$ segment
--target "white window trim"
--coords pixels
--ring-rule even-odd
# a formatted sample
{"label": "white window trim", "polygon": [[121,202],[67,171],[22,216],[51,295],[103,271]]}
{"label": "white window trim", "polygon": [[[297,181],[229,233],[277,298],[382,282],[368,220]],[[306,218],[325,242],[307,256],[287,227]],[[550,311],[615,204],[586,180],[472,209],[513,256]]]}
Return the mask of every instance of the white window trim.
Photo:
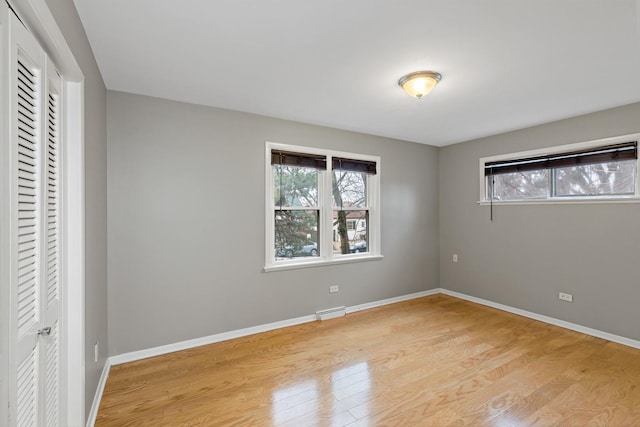
{"label": "white window trim", "polygon": [[[380,187],[381,159],[377,156],[314,148],[312,147],[284,144],[266,141],[265,146],[265,263],[264,272],[303,268],[376,260],[382,259],[381,249],[380,214]],[[321,231],[318,238],[321,251],[318,257],[275,261],[274,232],[274,215],[275,207],[273,201],[273,175],[271,163],[271,150],[281,150],[302,153],[322,155],[327,157],[327,172],[319,173],[318,190],[322,198],[320,205],[320,218],[319,227]],[[369,176],[367,192],[369,214],[369,239],[367,243],[369,252],[361,254],[335,254],[325,248],[332,248],[332,233],[323,230],[332,230],[332,216],[328,213],[332,210],[332,196],[331,191],[323,191],[331,187],[331,161],[332,157],[342,157],[358,160],[375,161],[377,165],[377,174]]]}
{"label": "white window trim", "polygon": [[549,155],[570,151],[584,149],[597,148],[597,147],[636,140],[640,142],[640,133],[632,134],[606,138],[545,148],[480,158],[479,161],[479,198],[477,204],[482,206],[491,204],[498,205],[524,205],[547,204],[589,204],[612,203],[640,203],[640,180],[638,174],[640,174],[640,155],[637,161],[635,187],[635,196],[595,196],[573,197],[569,198],[565,197],[550,197],[545,199],[511,200],[504,201],[498,200],[491,201],[487,197],[485,173],[485,164],[489,162],[511,160],[522,158]]}

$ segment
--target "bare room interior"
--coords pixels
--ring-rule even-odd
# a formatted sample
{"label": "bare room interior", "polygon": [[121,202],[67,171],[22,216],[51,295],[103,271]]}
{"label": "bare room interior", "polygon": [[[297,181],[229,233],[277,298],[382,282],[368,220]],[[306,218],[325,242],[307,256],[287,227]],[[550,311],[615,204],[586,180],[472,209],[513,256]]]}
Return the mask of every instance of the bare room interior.
{"label": "bare room interior", "polygon": [[640,425],[640,272],[640,160],[640,0],[549,0],[517,2],[503,0],[315,1],[0,0],[0,327],[0,426],[51,426],[631,426]]}

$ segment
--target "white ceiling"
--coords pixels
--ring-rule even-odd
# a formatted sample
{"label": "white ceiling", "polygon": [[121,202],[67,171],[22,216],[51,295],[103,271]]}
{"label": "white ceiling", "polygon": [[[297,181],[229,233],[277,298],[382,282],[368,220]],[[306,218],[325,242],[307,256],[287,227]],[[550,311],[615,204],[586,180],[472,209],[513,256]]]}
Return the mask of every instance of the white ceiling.
{"label": "white ceiling", "polygon": [[[640,61],[639,0],[176,0],[74,0],[108,89],[184,101],[441,146],[640,101]],[[396,84],[401,75],[417,70],[435,70],[444,77],[432,93],[420,101],[409,97]]]}

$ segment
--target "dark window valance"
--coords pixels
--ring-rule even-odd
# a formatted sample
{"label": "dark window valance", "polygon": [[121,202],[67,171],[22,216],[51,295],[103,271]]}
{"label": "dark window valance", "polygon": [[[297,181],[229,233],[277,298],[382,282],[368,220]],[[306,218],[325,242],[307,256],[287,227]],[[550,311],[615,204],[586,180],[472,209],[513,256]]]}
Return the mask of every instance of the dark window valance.
{"label": "dark window valance", "polygon": [[360,172],[375,175],[377,172],[377,165],[375,161],[370,161],[350,159],[345,158],[333,157],[332,160],[332,168],[335,170],[341,170],[353,172]]}
{"label": "dark window valance", "polygon": [[271,155],[271,165],[283,165],[305,167],[326,170],[326,157],[321,155],[317,155],[276,150],[272,150]]}
{"label": "dark window valance", "polygon": [[576,151],[526,158],[489,162],[485,164],[485,176],[518,172],[578,166],[603,163],[637,159],[637,141],[624,143],[588,149]]}

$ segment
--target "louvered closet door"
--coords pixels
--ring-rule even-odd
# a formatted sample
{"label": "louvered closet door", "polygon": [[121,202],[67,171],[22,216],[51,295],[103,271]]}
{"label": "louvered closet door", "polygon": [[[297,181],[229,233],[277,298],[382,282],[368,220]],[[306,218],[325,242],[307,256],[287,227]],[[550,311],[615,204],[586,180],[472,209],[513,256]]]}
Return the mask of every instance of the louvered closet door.
{"label": "louvered closet door", "polygon": [[12,184],[11,301],[11,341],[13,352],[10,380],[10,397],[11,403],[10,424],[18,426],[57,426],[60,418],[59,401],[60,376],[59,265],[58,253],[59,243],[58,223],[59,209],[58,176],[59,124],[59,78],[47,60],[45,54],[30,33],[12,16],[10,32],[12,49],[10,55],[10,116],[11,130]]}
{"label": "louvered closet door", "polygon": [[59,263],[60,247],[59,224],[59,184],[60,166],[59,162],[60,128],[60,78],[50,60],[47,65],[47,88],[44,94],[45,112],[44,136],[42,153],[43,157],[43,177],[42,181],[43,189],[43,247],[44,245],[41,291],[43,295],[41,304],[42,308],[43,327],[51,327],[50,334],[41,341],[44,345],[41,361],[45,374],[41,382],[44,424],[48,427],[58,426],[60,415],[59,411],[60,357],[60,297],[59,280],[60,274]]}

